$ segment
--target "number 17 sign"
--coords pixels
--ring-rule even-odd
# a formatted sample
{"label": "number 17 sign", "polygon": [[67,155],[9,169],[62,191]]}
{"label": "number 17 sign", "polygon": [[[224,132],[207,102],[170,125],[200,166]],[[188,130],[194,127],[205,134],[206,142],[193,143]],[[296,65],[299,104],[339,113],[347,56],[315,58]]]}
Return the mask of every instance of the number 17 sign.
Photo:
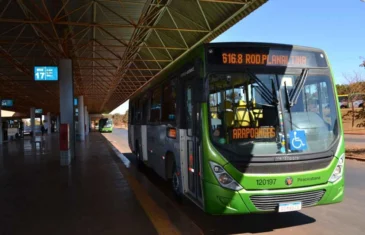
{"label": "number 17 sign", "polygon": [[35,66],[34,69],[34,80],[37,81],[58,81],[58,67],[56,66]]}

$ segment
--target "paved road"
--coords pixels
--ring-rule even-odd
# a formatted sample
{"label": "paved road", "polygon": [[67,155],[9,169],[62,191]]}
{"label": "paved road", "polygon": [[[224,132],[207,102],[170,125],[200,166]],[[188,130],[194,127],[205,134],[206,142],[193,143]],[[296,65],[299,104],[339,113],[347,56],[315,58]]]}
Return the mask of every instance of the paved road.
{"label": "paved road", "polygon": [[365,135],[345,135],[345,141],[347,145],[355,145],[365,147]]}
{"label": "paved road", "polygon": [[[289,234],[302,235],[300,234],[313,235],[320,234],[326,235],[343,234],[354,235],[359,234],[364,234],[365,228],[365,179],[365,163],[351,160],[347,160],[346,167],[346,187],[345,198],[342,203],[318,207],[306,208],[299,212],[276,214],[228,216],[210,216],[202,212],[195,206],[188,202],[179,203],[174,199],[164,181],[157,177],[153,172],[147,171],[140,173],[148,177],[154,186],[163,192],[176,206],[180,210],[190,218],[194,224],[198,225],[205,234],[242,234],[246,233],[269,234],[280,234],[284,235]],[[120,129],[116,129],[112,134],[103,134],[109,140],[134,163],[134,158],[133,154],[127,154],[130,152],[127,139],[127,131]]]}

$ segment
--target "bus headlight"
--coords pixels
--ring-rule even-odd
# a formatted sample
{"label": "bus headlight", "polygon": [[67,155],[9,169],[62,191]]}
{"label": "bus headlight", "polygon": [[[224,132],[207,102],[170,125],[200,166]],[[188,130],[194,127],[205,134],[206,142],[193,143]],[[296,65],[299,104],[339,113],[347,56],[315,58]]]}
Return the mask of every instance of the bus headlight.
{"label": "bus headlight", "polygon": [[242,186],[237,183],[224,169],[223,167],[213,162],[210,162],[210,165],[214,174],[217,179],[219,183],[222,187],[237,191],[242,189]]}
{"label": "bus headlight", "polygon": [[341,179],[343,173],[344,167],[345,154],[342,154],[338,161],[337,165],[334,170],[331,176],[328,181],[332,183],[333,183],[339,180],[340,179]]}

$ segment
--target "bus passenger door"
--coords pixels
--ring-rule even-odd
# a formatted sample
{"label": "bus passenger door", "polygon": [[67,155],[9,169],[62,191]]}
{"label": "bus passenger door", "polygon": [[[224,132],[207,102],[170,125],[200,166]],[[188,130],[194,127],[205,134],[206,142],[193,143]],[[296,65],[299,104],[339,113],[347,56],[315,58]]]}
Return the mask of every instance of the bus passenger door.
{"label": "bus passenger door", "polygon": [[201,204],[202,202],[201,180],[200,175],[201,175],[200,164],[200,141],[197,135],[197,129],[201,126],[198,119],[200,114],[198,103],[194,102],[194,93],[193,79],[185,81],[184,92],[185,97],[184,102],[185,113],[186,137],[186,151],[187,165],[184,171],[187,172],[187,184],[188,186],[187,191],[189,196],[196,200],[194,202]]}

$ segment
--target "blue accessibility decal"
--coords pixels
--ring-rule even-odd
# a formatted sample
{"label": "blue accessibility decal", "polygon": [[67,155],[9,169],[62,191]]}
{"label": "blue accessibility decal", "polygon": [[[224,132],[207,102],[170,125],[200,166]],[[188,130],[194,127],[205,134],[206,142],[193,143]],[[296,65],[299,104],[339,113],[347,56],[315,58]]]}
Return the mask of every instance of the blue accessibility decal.
{"label": "blue accessibility decal", "polygon": [[290,131],[289,136],[290,134],[290,149],[293,150],[306,150],[307,148],[307,144],[305,132],[304,130],[292,130],[294,131]]}

